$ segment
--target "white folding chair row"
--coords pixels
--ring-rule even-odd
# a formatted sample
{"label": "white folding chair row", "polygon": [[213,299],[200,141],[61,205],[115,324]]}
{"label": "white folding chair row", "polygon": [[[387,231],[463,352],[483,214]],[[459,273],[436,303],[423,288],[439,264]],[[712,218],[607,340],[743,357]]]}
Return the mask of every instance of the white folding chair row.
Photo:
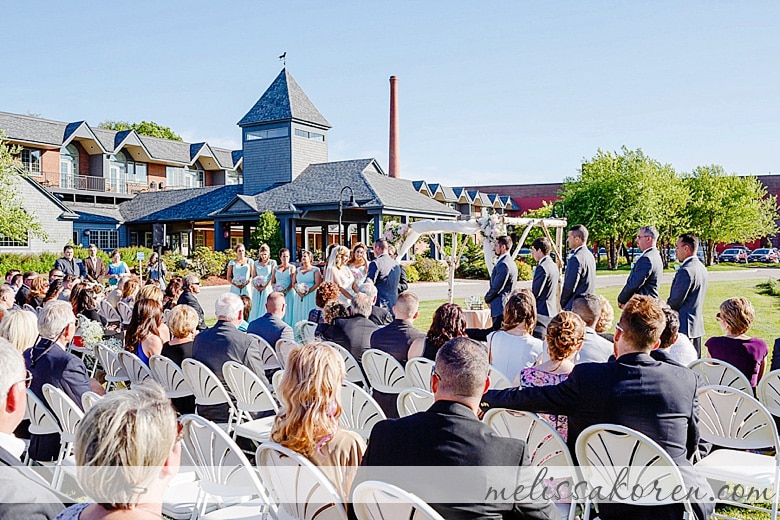
{"label": "white folding chair row", "polygon": [[345,363],[346,377],[349,382],[360,385],[369,393],[371,388],[362,370],[354,357],[346,348],[334,342],[328,341],[323,341],[323,343],[336,349],[342,357]]}
{"label": "white folding chair row", "polygon": [[60,429],[60,450],[56,461],[52,484],[55,489],[60,489],[62,482],[65,460],[71,458],[76,435],[76,429],[85,413],[62,390],[47,383],[43,385],[42,391],[50,409],[58,421]]}
{"label": "white folding chair row", "polygon": [[227,433],[231,433],[237,418],[237,411],[227,391],[221,382],[214,373],[207,366],[200,362],[190,358],[183,360],[181,369],[186,380],[192,389],[194,394],[197,407],[198,406],[227,405],[229,410],[228,422],[220,424],[220,427],[224,428]]}
{"label": "white folding chair row", "polygon": [[291,351],[299,347],[302,345],[292,340],[282,338],[277,341],[275,347],[276,352],[279,361],[282,367],[283,368],[287,366],[287,360]]}
{"label": "white folding chair row", "polygon": [[759,382],[756,388],[756,395],[758,399],[768,410],[774,417],[780,417],[780,369],[765,374]]}
{"label": "white folding chair row", "polygon": [[369,349],[364,352],[362,356],[362,365],[372,389],[389,394],[397,394],[401,391],[411,386],[407,377],[404,369],[396,359],[386,352],[375,349]]}
{"label": "white folding chair row", "polygon": [[445,520],[442,516],[420,498],[393,485],[377,481],[365,481],[356,486],[353,493],[353,506],[358,520],[382,520],[399,518],[421,520]]}
{"label": "white folding chair row", "polygon": [[93,405],[103,397],[95,392],[91,391],[88,391],[81,395],[81,402],[84,413],[86,414]]}
{"label": "white folding chair row", "polygon": [[257,339],[260,345],[261,350],[260,354],[266,371],[271,370],[277,370],[282,368],[282,365],[276,352],[272,346],[263,338],[255,334],[247,333],[247,335]]}
{"label": "white folding chair row", "polygon": [[98,309],[99,314],[105,318],[108,325],[117,324],[122,324],[122,318],[114,307],[109,303],[107,299],[104,299],[99,302]]}
{"label": "white folding chair row", "polygon": [[[236,401],[236,421],[233,431],[233,438],[242,437],[261,442],[268,441],[275,417],[278,412],[278,406],[271,392],[265,383],[253,372],[249,368],[234,361],[228,361],[223,366],[223,375],[227,385]],[[274,412],[271,416],[257,419],[253,419],[253,414],[262,412]]]}
{"label": "white folding chair row", "polygon": [[417,388],[409,388],[402,391],[398,394],[397,405],[399,417],[405,417],[421,411],[427,410],[434,402],[434,395],[427,391]]}
{"label": "white folding chair row", "polygon": [[163,387],[169,400],[193,395],[193,390],[186,380],[180,367],[170,359],[161,355],[153,355],[150,359],[149,367],[156,381],[160,383]]}
{"label": "white folding chair row", "polygon": [[114,351],[107,347],[99,343],[95,347],[97,358],[105,371],[106,389],[108,391],[117,386],[117,383],[125,383],[130,381],[130,377]]}
{"label": "white folding chair row", "polygon": [[339,419],[339,423],[343,428],[354,431],[359,434],[365,439],[368,439],[373,426],[380,421],[387,418],[379,405],[366,391],[355,384],[348,381],[343,382],[341,394],[342,413]]}
{"label": "white folding chair row", "polygon": [[687,366],[701,376],[705,385],[715,385],[728,386],[747,393],[752,394],[753,390],[748,379],[742,372],[732,365],[724,361],[712,358],[701,358],[693,361]]}
{"label": "white folding chair row", "polygon": [[405,369],[406,375],[411,386],[417,388],[430,392],[432,391],[430,381],[432,372],[435,364],[432,360],[424,357],[414,357],[407,361]]}
{"label": "white folding chair row", "polygon": [[148,381],[154,381],[155,379],[149,367],[136,355],[128,351],[121,351],[117,353],[118,359],[124,368],[127,375],[128,375],[130,386],[144,383]]}
{"label": "white folding chair row", "polygon": [[121,325],[123,329],[131,322],[132,316],[133,308],[128,304],[120,300],[117,304],[117,310],[119,315],[121,319]]}
{"label": "white folding chair row", "polygon": [[[31,389],[27,389],[26,412],[30,422],[28,430],[30,434],[39,435],[45,435],[57,433],[61,433],[61,429],[57,420],[53,414],[46,405],[35,395]],[[32,462],[28,451],[25,456],[24,464],[28,464]]]}

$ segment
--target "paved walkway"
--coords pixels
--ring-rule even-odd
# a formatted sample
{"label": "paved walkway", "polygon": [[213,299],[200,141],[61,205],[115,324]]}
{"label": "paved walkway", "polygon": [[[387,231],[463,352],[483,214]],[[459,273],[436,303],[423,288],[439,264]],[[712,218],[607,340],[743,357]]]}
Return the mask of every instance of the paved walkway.
{"label": "paved walkway", "polygon": [[[780,268],[762,268],[758,269],[739,269],[732,271],[718,271],[710,272],[710,281],[757,280],[771,278],[780,279]],[[448,287],[447,282],[420,282],[410,284],[410,290],[417,294],[422,301],[447,299]],[[484,295],[490,285],[487,280],[456,279],[454,288],[455,292],[455,298],[460,300],[472,295]],[[223,286],[202,287],[199,299],[207,318],[215,318],[214,303],[219,295],[229,290],[227,285]],[[628,273],[609,275],[600,275],[596,277],[596,284],[598,288],[624,285]],[[674,273],[664,273],[662,283],[671,283]],[[532,282],[520,282],[520,287],[530,288]]]}

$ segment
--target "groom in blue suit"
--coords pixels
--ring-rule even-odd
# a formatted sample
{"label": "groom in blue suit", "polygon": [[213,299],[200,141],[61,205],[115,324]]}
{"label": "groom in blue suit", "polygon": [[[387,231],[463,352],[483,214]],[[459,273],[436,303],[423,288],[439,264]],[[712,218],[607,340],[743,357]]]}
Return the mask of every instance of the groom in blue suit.
{"label": "groom in blue suit", "polygon": [[491,315],[493,323],[492,330],[499,330],[503,321],[503,315],[504,307],[515,287],[518,275],[518,271],[517,266],[509,253],[513,243],[511,237],[507,236],[502,236],[497,238],[494,247],[494,251],[498,258],[490,277],[490,286],[485,296],[485,302],[490,305]]}

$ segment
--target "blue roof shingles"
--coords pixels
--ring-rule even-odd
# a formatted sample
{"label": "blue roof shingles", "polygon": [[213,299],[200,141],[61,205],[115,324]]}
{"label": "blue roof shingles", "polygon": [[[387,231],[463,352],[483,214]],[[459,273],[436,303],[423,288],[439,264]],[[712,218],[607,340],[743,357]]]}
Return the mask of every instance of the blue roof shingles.
{"label": "blue roof shingles", "polygon": [[141,193],[131,200],[120,204],[121,214],[128,223],[156,222],[161,221],[182,221],[211,220],[210,214],[224,207],[240,193],[243,185],[226,185],[224,186],[210,186],[199,188],[183,189]]}
{"label": "blue roof shingles", "polygon": [[284,68],[251,109],[237,124],[241,127],[257,124],[277,121],[296,120],[312,124],[326,129],[331,127],[329,122],[324,118],[294,79]]}

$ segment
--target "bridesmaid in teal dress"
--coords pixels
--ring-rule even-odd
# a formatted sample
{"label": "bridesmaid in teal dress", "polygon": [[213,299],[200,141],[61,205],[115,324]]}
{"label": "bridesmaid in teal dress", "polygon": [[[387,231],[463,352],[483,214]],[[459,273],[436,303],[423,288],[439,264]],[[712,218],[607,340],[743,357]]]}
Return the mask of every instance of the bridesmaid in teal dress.
{"label": "bridesmaid in teal dress", "polygon": [[246,251],[244,244],[240,243],[235,246],[236,258],[230,261],[227,268],[227,278],[231,285],[230,292],[240,295],[248,295],[251,299],[253,291],[251,281],[254,275],[253,262],[245,256]]}
{"label": "bridesmaid in teal dress", "polygon": [[272,292],[273,281],[273,277],[276,266],[276,261],[270,258],[270,247],[266,244],[262,244],[259,249],[258,260],[254,262],[255,273],[255,277],[261,277],[265,279],[265,284],[253,284],[254,290],[254,295],[250,317],[247,321],[252,321],[262,316],[266,313],[266,303],[268,295]]}
{"label": "bridesmaid in teal dress", "polygon": [[[301,267],[295,274],[295,283],[293,289],[295,293],[295,301],[293,307],[293,325],[302,320],[308,320],[309,312],[316,307],[316,292],[319,286],[322,282],[322,276],[319,269],[313,266],[312,261],[313,260],[311,252],[305,250],[301,252]],[[308,288],[304,291],[298,290],[300,284],[305,284]]]}
{"label": "bridesmaid in teal dress", "polygon": [[293,289],[295,269],[293,265],[289,263],[290,257],[290,251],[286,248],[282,248],[279,253],[280,263],[275,269],[274,280],[274,290],[283,293],[286,299],[286,307],[285,314],[283,318],[284,322],[292,326],[293,312],[295,293]]}

